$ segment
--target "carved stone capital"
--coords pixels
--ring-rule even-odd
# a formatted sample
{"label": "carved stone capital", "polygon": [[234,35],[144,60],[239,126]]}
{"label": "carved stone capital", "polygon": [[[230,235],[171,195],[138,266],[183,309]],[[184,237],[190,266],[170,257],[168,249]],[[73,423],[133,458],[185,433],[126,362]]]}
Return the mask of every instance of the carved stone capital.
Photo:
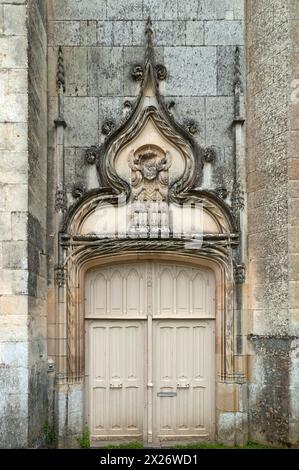
{"label": "carved stone capital", "polygon": [[58,287],[63,287],[65,284],[65,270],[63,266],[59,265],[58,264],[55,268],[55,282]]}
{"label": "carved stone capital", "polygon": [[67,209],[66,194],[65,188],[59,186],[58,188],[57,186],[55,197],[55,208],[56,212],[62,211],[62,212],[66,210]]}

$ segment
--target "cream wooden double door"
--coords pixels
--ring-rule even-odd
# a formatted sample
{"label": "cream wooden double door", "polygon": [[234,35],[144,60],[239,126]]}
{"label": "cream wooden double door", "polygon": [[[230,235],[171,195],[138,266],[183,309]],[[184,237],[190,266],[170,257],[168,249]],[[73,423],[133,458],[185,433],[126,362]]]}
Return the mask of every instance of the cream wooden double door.
{"label": "cream wooden double door", "polygon": [[211,271],[184,265],[148,262],[136,264],[116,265],[88,272],[86,279],[86,297],[85,302],[86,334],[87,406],[88,423],[92,441],[107,439],[113,441],[122,440],[152,442],[210,439],[214,432],[214,372],[215,350],[214,342],[215,332],[215,281]]}

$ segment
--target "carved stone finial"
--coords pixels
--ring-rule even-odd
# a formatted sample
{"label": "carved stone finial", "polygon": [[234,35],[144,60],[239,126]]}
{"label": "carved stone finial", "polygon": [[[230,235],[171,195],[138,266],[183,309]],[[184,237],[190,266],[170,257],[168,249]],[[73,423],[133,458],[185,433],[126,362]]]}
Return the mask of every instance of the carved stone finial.
{"label": "carved stone finial", "polygon": [[167,70],[165,66],[161,64],[159,64],[155,66],[156,70],[157,79],[160,81],[166,80],[167,76]]}
{"label": "carved stone finial", "polygon": [[215,161],[216,157],[216,150],[212,147],[207,147],[204,152],[203,157],[203,158],[206,163],[213,163]]}
{"label": "carved stone finial", "polygon": [[131,77],[132,77],[134,81],[140,82],[143,80],[144,74],[144,70],[142,66],[138,64],[134,64],[131,71]]}
{"label": "carved stone finial", "polygon": [[243,263],[241,263],[234,266],[234,276],[236,284],[241,284],[245,282],[246,276],[246,271],[245,264]]}
{"label": "carved stone finial", "polygon": [[234,109],[235,119],[240,119],[241,109],[241,101],[240,96],[242,92],[242,76],[241,69],[240,54],[240,50],[239,46],[236,46],[235,50],[234,65]]}
{"label": "carved stone finial", "polygon": [[86,187],[85,187],[84,183],[80,182],[78,183],[77,183],[73,186],[72,193],[73,198],[77,199],[82,197],[86,191]]}
{"label": "carved stone finial", "polygon": [[57,86],[57,90],[63,89],[62,90],[64,93],[65,91],[65,74],[63,56],[62,48],[60,45],[58,51],[57,69],[56,82]]}
{"label": "carved stone finial", "polygon": [[185,127],[188,132],[193,135],[197,133],[199,129],[197,123],[193,120],[189,120],[185,122]]}
{"label": "carved stone finial", "polygon": [[145,54],[145,64],[149,63],[150,62],[153,66],[155,61],[154,60],[154,56],[153,39],[152,41],[153,33],[152,22],[150,16],[149,16],[146,24],[145,33],[147,42]]}
{"label": "carved stone finial", "polygon": [[115,121],[111,119],[107,119],[103,122],[101,130],[104,135],[109,135],[115,127]]}
{"label": "carved stone finial", "polygon": [[96,161],[98,153],[98,149],[96,146],[92,146],[86,150],[85,157],[85,162],[90,165],[92,165],[96,163]]}
{"label": "carved stone finial", "polygon": [[234,88],[239,87],[241,92],[242,84],[242,76],[241,72],[240,55],[240,50],[239,46],[236,46],[235,51],[234,78]]}
{"label": "carved stone finial", "polygon": [[145,30],[145,34],[147,38],[147,42],[148,46],[150,44],[151,46],[152,40],[153,30],[152,25],[152,21],[150,16],[148,16],[148,17]]}

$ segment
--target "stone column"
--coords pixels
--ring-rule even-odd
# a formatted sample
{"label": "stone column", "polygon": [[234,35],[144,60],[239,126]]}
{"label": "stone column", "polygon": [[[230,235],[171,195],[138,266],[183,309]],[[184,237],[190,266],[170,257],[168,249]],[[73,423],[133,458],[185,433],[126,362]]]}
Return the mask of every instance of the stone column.
{"label": "stone column", "polygon": [[294,80],[298,74],[298,53],[296,49],[298,42],[298,27],[299,9],[297,0],[270,0],[257,2],[248,0],[246,4],[247,65],[247,141],[248,227],[248,296],[249,306],[248,315],[251,349],[249,359],[249,426],[251,439],[269,442],[298,442],[299,435],[298,416],[298,373],[298,341],[293,339],[298,332],[298,282],[299,278],[298,235],[299,214],[297,201],[299,172],[298,159],[298,109],[299,105],[294,92],[295,101],[291,99],[292,85],[297,86]]}

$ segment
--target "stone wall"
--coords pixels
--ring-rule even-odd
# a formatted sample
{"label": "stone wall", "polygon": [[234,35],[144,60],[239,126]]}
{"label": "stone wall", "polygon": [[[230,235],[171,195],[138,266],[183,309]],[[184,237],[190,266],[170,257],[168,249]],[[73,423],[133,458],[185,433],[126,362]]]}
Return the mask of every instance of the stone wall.
{"label": "stone wall", "polygon": [[[185,123],[189,120],[195,120],[199,129],[195,138],[201,146],[216,146],[217,158],[211,184],[213,188],[224,185],[231,191],[232,181],[233,138],[231,126],[233,119],[234,48],[240,44],[243,58],[243,14],[242,1],[189,1],[185,6],[176,2],[136,0],[127,1],[91,0],[85,2],[73,0],[54,0],[49,2],[48,42],[49,66],[49,110],[51,123],[57,112],[57,94],[55,78],[58,46],[62,46],[65,67],[66,87],[64,103],[67,126],[65,138],[66,181],[70,205],[74,201],[71,195],[73,184],[83,182],[88,190],[97,185],[96,175],[84,165],[84,152],[86,147],[103,142],[102,126],[105,119],[113,119],[118,126],[124,118],[128,109],[123,103],[134,105],[140,86],[131,79],[131,69],[134,64],[143,62],[145,39],[144,31],[147,17],[152,15],[157,62],[165,63],[169,75],[162,90],[168,104],[174,101],[173,113],[178,122]],[[223,164],[225,169],[222,176]]]}
{"label": "stone wall", "polygon": [[295,397],[298,392],[298,376],[295,372],[296,342],[293,337],[298,333],[298,297],[296,293],[298,285],[298,243],[296,239],[298,232],[297,188],[299,177],[296,150],[298,146],[298,106],[291,99],[292,85],[298,71],[295,64],[298,57],[296,50],[296,33],[298,38],[298,21],[299,13],[297,1],[270,0],[257,2],[250,0],[246,2],[247,90],[247,146],[248,222],[248,296],[249,300],[248,329],[251,334],[249,403],[249,426],[251,439],[274,442],[297,442],[298,438],[298,411],[298,402]]}
{"label": "stone wall", "polygon": [[[45,335],[46,314],[45,305],[38,299],[45,294],[45,285],[35,282],[45,263],[45,253],[43,249],[39,227],[43,220],[41,206],[46,207],[42,195],[34,202],[34,194],[39,193],[36,181],[45,175],[45,167],[38,173],[37,167],[46,163],[45,123],[47,118],[45,105],[46,101],[45,61],[46,45],[45,29],[41,17],[37,2],[0,0],[0,85],[1,99],[0,124],[0,316],[0,447],[26,447],[34,444],[41,436],[43,423],[46,418],[43,397],[47,384],[45,379],[47,355]],[[27,47],[30,42],[28,52],[30,58],[28,62]],[[45,190],[46,181],[40,185]],[[34,204],[38,207],[40,212],[34,209]]]}
{"label": "stone wall", "polygon": [[47,314],[47,208],[47,48],[45,2],[32,0],[28,4],[28,83],[29,87],[28,130],[29,171],[28,176],[28,269],[29,273],[28,288],[28,324],[29,354],[28,358],[29,380],[29,401],[28,405],[29,417],[29,443],[34,442],[41,438],[41,431],[48,417],[47,408]]}

